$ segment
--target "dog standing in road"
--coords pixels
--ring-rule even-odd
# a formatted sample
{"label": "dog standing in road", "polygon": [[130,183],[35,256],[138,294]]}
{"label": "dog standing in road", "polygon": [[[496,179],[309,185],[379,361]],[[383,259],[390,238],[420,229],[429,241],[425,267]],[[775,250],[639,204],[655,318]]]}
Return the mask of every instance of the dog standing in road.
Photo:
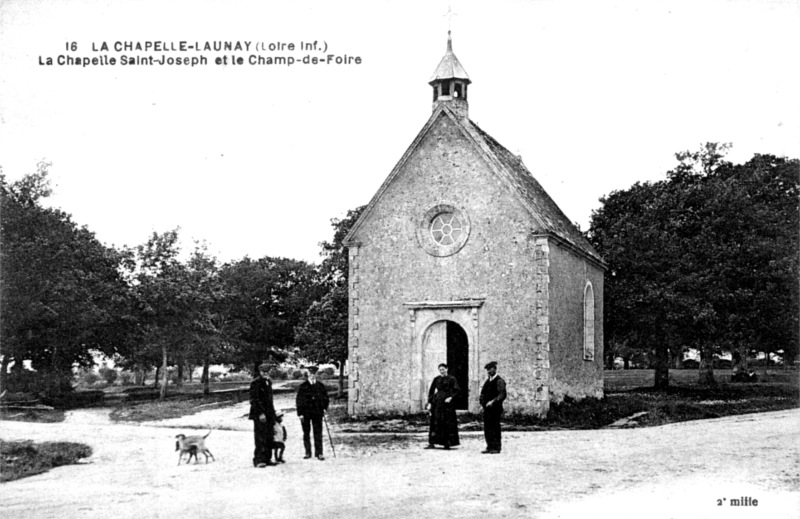
{"label": "dog standing in road", "polygon": [[179,451],[178,465],[180,465],[181,460],[185,454],[188,454],[187,461],[188,465],[193,455],[195,459],[195,463],[198,463],[198,453],[204,453],[207,464],[209,456],[215,461],[213,454],[208,449],[205,445],[205,439],[211,434],[211,429],[205,436],[187,436],[183,434],[176,435],[176,451]]}

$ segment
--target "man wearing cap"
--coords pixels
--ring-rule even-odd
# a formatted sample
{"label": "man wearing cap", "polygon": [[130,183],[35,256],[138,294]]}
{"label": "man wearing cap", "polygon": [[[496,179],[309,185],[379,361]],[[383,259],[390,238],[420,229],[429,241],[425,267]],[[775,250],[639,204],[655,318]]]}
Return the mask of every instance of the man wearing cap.
{"label": "man wearing cap", "polygon": [[254,434],[255,448],[253,460],[254,466],[260,468],[276,464],[271,461],[273,446],[273,432],[275,421],[275,413],[271,380],[269,378],[269,371],[273,368],[271,364],[266,363],[259,366],[259,376],[252,381],[250,388],[250,406],[249,419],[254,421]]}
{"label": "man wearing cap", "polygon": [[499,454],[501,451],[501,432],[500,419],[503,412],[503,408],[502,404],[506,397],[506,386],[505,382],[497,373],[497,362],[491,361],[484,366],[487,371],[488,377],[482,388],[479,401],[484,411],[484,430],[487,447],[482,453],[487,454]]}
{"label": "man wearing cap", "polygon": [[325,385],[316,378],[318,366],[308,366],[308,378],[298,389],[296,400],[297,414],[301,421],[305,451],[304,459],[311,458],[310,432],[313,426],[314,444],[314,456],[321,461],[324,460],[323,451],[322,420],[329,404],[328,394]]}

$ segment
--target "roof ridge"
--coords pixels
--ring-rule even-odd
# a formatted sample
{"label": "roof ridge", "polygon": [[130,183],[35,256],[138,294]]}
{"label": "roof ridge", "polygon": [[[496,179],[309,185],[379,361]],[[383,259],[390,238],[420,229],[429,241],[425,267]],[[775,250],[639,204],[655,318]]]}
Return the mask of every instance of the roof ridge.
{"label": "roof ridge", "polygon": [[599,261],[603,262],[602,258],[583,234],[564,213],[524,164],[519,156],[515,155],[475,123],[469,119],[470,124],[481,138],[485,140],[490,150],[497,158],[507,173],[515,187],[532,211],[537,214],[545,231],[551,232]]}

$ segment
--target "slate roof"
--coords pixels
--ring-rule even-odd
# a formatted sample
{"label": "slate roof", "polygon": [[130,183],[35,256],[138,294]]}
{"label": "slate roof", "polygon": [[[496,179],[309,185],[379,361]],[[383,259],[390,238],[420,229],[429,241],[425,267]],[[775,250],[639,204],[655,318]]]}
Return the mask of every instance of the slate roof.
{"label": "slate roof", "polygon": [[452,47],[452,40],[448,34],[447,50],[446,53],[440,62],[429,82],[430,84],[438,80],[455,78],[460,79],[464,79],[467,83],[471,82],[467,73],[453,52]]}
{"label": "slate roof", "polygon": [[486,144],[493,155],[497,158],[508,177],[508,179],[527,205],[531,207],[538,218],[543,231],[552,233],[602,263],[602,258],[585,237],[561,210],[525,166],[520,158],[516,156],[504,147],[496,140],[470,120],[463,121],[468,128],[472,129]]}
{"label": "slate roof", "polygon": [[469,119],[457,116],[444,102],[436,108],[428,121],[379,189],[353,226],[343,242],[347,246],[356,245],[355,239],[361,226],[385,191],[402,169],[407,160],[439,117],[445,116],[451,119],[481,151],[488,164],[512,189],[530,211],[535,227],[535,232],[553,236],[568,247],[590,258],[605,269],[605,264],[601,257],[584,236],[558,207],[518,157],[509,151]]}

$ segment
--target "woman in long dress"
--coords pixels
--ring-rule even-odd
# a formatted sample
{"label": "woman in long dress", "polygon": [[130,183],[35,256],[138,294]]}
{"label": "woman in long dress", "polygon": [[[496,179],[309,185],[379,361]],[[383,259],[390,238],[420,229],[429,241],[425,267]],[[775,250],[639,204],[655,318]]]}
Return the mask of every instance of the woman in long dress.
{"label": "woman in long dress", "polygon": [[440,375],[434,378],[429,390],[427,407],[430,412],[430,424],[429,439],[427,449],[432,449],[436,445],[442,445],[446,449],[460,444],[459,440],[457,419],[454,401],[460,390],[457,380],[452,376],[448,375],[448,366],[443,363],[438,366]]}

